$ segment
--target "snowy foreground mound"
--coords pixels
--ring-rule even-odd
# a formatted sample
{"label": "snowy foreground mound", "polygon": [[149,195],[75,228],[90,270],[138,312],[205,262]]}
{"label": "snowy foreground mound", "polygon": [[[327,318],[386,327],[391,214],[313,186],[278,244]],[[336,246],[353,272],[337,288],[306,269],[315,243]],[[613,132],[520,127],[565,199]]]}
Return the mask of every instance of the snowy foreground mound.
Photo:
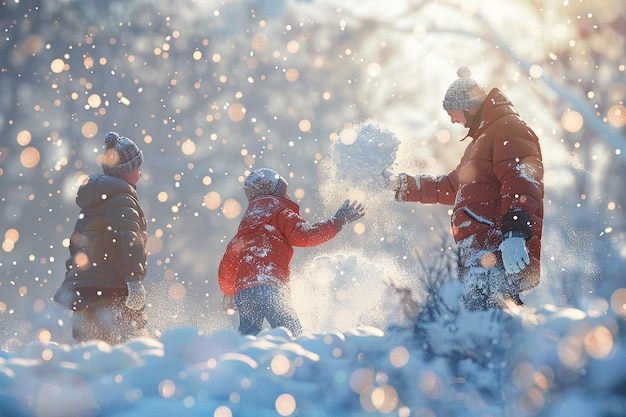
{"label": "snowy foreground mound", "polygon": [[0,416],[60,416],[178,416],[373,416],[548,416],[559,417],[622,416],[626,406],[626,327],[624,317],[613,314],[609,308],[604,312],[590,315],[574,309],[519,313],[450,311],[417,324],[415,329],[391,329],[384,332],[374,328],[362,328],[343,333],[311,334],[294,339],[281,329],[267,331],[256,337],[241,337],[233,330],[223,330],[204,336],[192,327],[167,330],[158,340],[143,339],[116,346],[96,342],[71,346],[48,343],[31,343],[18,352],[0,351]]}

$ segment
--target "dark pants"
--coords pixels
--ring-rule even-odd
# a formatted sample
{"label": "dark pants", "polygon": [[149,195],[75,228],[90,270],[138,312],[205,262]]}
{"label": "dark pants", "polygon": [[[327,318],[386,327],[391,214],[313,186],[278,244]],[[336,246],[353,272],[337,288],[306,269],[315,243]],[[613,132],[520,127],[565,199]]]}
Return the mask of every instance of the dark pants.
{"label": "dark pants", "polygon": [[257,335],[262,329],[263,320],[266,319],[272,328],[281,327],[285,327],[295,336],[299,336],[302,332],[301,324],[291,304],[289,293],[285,288],[269,285],[264,286],[259,286],[243,290],[235,294],[235,300],[240,317],[239,333],[245,335]]}
{"label": "dark pants", "polygon": [[131,339],[139,337],[148,337],[148,333],[145,327],[147,320],[144,310],[134,310],[127,308],[122,300],[116,299],[102,299],[74,312],[73,317],[73,336],[77,341],[100,340],[104,341],[110,344],[122,343]]}

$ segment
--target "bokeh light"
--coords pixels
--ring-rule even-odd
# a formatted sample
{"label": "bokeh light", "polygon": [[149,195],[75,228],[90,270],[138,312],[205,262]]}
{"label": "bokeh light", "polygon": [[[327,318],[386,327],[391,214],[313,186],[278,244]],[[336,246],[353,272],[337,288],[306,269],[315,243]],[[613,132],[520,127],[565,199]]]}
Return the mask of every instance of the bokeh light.
{"label": "bokeh light", "polygon": [[23,131],[18,132],[16,139],[17,139],[17,143],[21,146],[28,146],[32,140],[32,136],[30,131],[26,130],[21,130]]}
{"label": "bokeh light", "polygon": [[359,235],[363,235],[366,231],[367,229],[364,223],[362,222],[355,222],[353,226],[353,230],[355,234]]}
{"label": "bokeh light", "polygon": [[38,149],[34,147],[28,147],[23,149],[20,155],[20,163],[26,168],[34,168],[39,164],[40,160],[40,153]]}
{"label": "bokeh light", "polygon": [[186,294],[186,289],[184,285],[178,282],[174,282],[169,286],[168,293],[169,298],[174,301],[180,301],[184,299]]}
{"label": "bokeh light", "polygon": [[281,376],[286,376],[288,377],[292,375],[295,370],[295,368],[290,360],[285,355],[279,354],[271,360],[270,368],[274,374]]}
{"label": "bokeh light", "polygon": [[240,103],[233,103],[228,109],[228,116],[231,121],[238,122],[244,119],[246,113],[246,109],[244,105]]}
{"label": "bokeh light", "polygon": [[389,356],[390,362],[394,367],[399,368],[403,367],[408,363],[410,356],[409,352],[407,348],[403,346],[400,346],[395,348],[390,352]]}
{"label": "bokeh light", "polygon": [[372,386],[374,382],[374,373],[372,369],[366,368],[359,368],[352,373],[349,380],[349,384],[352,391],[356,393],[360,393],[364,391]]}
{"label": "bokeh light", "polygon": [[52,72],[57,74],[63,72],[65,68],[65,64],[63,60],[58,58],[52,61],[50,65],[50,68]]}
{"label": "bokeh light", "polygon": [[37,340],[42,343],[46,343],[50,341],[52,337],[51,332],[47,329],[40,329],[37,333]]}
{"label": "bokeh light", "polygon": [[296,82],[299,78],[300,74],[298,70],[293,68],[289,68],[285,73],[285,77],[288,82]]}
{"label": "bokeh light", "polygon": [[224,216],[228,219],[236,219],[240,215],[242,211],[242,207],[240,203],[235,199],[229,198],[224,203],[222,207],[222,212]]}
{"label": "bokeh light", "polygon": [[617,288],[611,296],[610,301],[611,308],[615,314],[622,315],[620,316],[626,317],[626,288]]}
{"label": "bokeh light", "polygon": [[561,363],[568,367],[573,369],[581,367],[584,361],[583,352],[583,344],[579,338],[572,335],[567,335],[559,341],[557,348],[557,353]]}
{"label": "bokeh light", "polygon": [[575,133],[581,130],[583,126],[583,119],[582,115],[578,112],[573,110],[568,110],[564,112],[561,118],[561,124],[564,129],[571,133]]}
{"label": "bokeh light", "polygon": [[608,328],[604,326],[598,326],[588,332],[584,339],[584,345],[587,352],[590,356],[596,359],[602,359],[608,356],[613,349],[614,344],[612,335]]}
{"label": "bokeh light", "polygon": [[296,401],[294,397],[290,394],[285,393],[278,396],[275,402],[275,407],[277,412],[282,416],[289,416],[295,413],[296,409]]}
{"label": "bokeh light", "polygon": [[381,75],[382,69],[379,63],[375,62],[368,65],[366,70],[368,75],[368,76],[373,78],[378,77]]}
{"label": "bokeh light", "polygon": [[186,139],[182,144],[181,149],[183,153],[183,154],[188,156],[193,155],[196,151],[196,144],[190,139]]}
{"label": "bokeh light", "polygon": [[305,133],[310,131],[312,126],[310,121],[306,119],[304,119],[299,122],[298,127],[300,131],[305,132]]}
{"label": "bokeh light", "polygon": [[443,390],[443,385],[441,379],[432,371],[426,369],[419,377],[419,386],[422,391],[431,399],[438,399],[441,397]]}
{"label": "bokeh light", "polygon": [[357,132],[354,128],[345,128],[340,134],[339,138],[340,142],[344,144],[345,145],[350,145],[355,143],[358,137]]}
{"label": "bokeh light", "polygon": [[218,406],[213,414],[213,417],[233,417],[232,411],[229,407],[225,406]]}
{"label": "bokeh light", "polygon": [[615,127],[618,128],[622,127],[626,125],[626,107],[621,104],[611,106],[607,113],[607,118],[610,124]]}
{"label": "bokeh light", "polygon": [[212,191],[205,194],[203,203],[206,208],[210,210],[215,210],[219,208],[221,204],[221,197],[219,193],[215,191]]}
{"label": "bokeh light", "polygon": [[81,132],[84,137],[87,138],[91,138],[95,137],[98,133],[98,125],[94,122],[90,121],[85,123],[84,123],[81,128]]}
{"label": "bokeh light", "polygon": [[170,379],[164,379],[159,383],[158,388],[159,394],[164,398],[170,398],[174,396],[176,392],[176,384]]}
{"label": "bokeh light", "polygon": [[102,105],[102,100],[99,94],[93,94],[88,97],[87,102],[90,107],[95,109],[96,108],[100,107],[101,103]]}

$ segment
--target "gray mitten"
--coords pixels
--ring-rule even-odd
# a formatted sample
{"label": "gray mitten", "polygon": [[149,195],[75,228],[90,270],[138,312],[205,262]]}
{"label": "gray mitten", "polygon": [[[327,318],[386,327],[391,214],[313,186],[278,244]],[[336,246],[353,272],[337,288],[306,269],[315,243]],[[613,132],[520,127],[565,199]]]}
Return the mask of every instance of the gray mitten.
{"label": "gray mitten", "polygon": [[342,205],[336,213],[334,217],[338,223],[342,226],[349,223],[354,222],[365,215],[364,209],[360,203],[354,202],[350,203],[350,201],[348,198]]}
{"label": "gray mitten", "polygon": [[142,309],[145,305],[146,297],[146,292],[142,282],[138,281],[127,281],[128,295],[125,304],[129,309],[138,310]]}

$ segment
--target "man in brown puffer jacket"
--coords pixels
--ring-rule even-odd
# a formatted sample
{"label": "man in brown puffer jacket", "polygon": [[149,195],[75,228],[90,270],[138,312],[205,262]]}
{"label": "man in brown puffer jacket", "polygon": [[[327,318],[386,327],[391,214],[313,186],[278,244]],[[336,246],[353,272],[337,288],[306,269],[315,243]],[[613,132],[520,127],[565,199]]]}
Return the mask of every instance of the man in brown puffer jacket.
{"label": "man in brown puffer jacket", "polygon": [[539,141],[532,129],[523,121],[507,97],[496,87],[487,94],[473,79],[467,66],[456,71],[459,78],[450,85],[442,104],[451,118],[452,123],[461,123],[469,129],[467,137],[470,141],[458,166],[446,175],[437,176],[400,174],[386,178],[398,201],[447,204],[452,206],[452,231],[459,250],[459,276],[464,288],[463,300],[468,310],[481,310],[496,307],[504,308],[511,303],[522,304],[519,293],[538,286],[540,279],[540,258],[543,215],[543,166]]}

